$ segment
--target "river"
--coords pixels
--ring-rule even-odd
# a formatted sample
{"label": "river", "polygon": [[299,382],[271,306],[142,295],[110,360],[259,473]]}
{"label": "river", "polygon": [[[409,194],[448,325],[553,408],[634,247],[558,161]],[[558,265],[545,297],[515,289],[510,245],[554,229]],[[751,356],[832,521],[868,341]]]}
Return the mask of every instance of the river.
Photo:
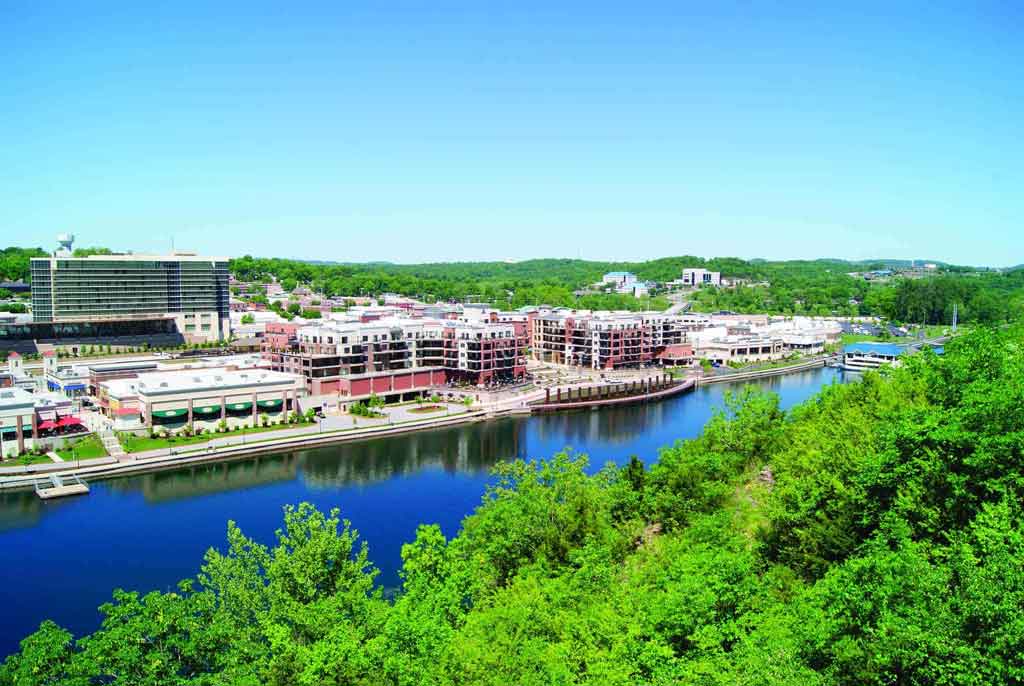
{"label": "river", "polygon": [[[78,635],[97,629],[101,617],[96,607],[110,599],[113,587],[145,591],[173,589],[177,581],[195,574],[208,547],[224,545],[227,520],[234,519],[246,534],[271,544],[285,504],[309,501],[325,511],[337,506],[369,545],[371,559],[381,571],[378,581],[386,588],[397,587],[401,545],[413,539],[418,523],[438,523],[448,537],[457,533],[461,520],[479,504],[494,463],[516,457],[545,458],[567,447],[589,455],[593,470],[610,461],[623,465],[633,453],[649,464],[657,459],[658,449],[697,435],[730,387],[720,383],[656,403],[498,420],[317,449],[96,482],[89,495],[45,503],[29,492],[0,494],[0,657],[17,649],[18,642],[48,617]],[[813,395],[824,385],[844,380],[838,369],[824,368],[759,380],[753,384],[777,393],[787,409]]]}

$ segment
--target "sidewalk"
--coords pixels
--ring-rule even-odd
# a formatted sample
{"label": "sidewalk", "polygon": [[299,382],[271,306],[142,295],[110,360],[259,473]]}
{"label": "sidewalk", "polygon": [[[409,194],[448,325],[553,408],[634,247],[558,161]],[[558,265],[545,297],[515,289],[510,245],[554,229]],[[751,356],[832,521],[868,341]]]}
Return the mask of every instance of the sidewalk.
{"label": "sidewalk", "polygon": [[[245,443],[240,442],[241,436],[224,437],[211,450],[209,443],[187,445],[175,448],[172,454],[168,448],[129,454],[115,461],[109,458],[102,465],[96,464],[47,473],[100,478],[164,468],[174,468],[180,465],[244,456],[251,453],[283,451],[323,446],[335,443],[423,430],[484,419],[487,415],[480,409],[468,409],[463,406],[460,412],[453,410],[450,414],[429,415],[413,420],[389,423],[385,420],[368,420],[360,417],[356,428],[321,429],[317,425],[245,436]],[[38,474],[24,473],[0,479],[0,489],[24,486],[33,483]],[[339,419],[351,420],[347,416]]]}

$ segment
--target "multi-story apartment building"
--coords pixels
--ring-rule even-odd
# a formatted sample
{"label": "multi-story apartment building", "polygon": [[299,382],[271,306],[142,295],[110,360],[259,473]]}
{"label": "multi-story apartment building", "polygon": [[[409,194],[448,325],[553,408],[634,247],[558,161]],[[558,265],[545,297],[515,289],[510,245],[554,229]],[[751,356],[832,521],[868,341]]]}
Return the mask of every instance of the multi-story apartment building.
{"label": "multi-story apartment building", "polygon": [[526,337],[524,328],[510,323],[386,317],[367,321],[356,319],[331,321],[298,328],[294,333],[285,330],[286,325],[269,325],[262,352],[275,370],[302,374],[307,379],[307,388],[315,395],[336,393],[344,396],[359,397],[375,393],[380,395],[409,394],[452,381],[483,384],[498,380],[511,380],[525,376]]}
{"label": "multi-story apartment building", "polygon": [[[227,339],[230,335],[228,279],[228,258],[176,254],[159,256],[139,255],[93,255],[76,259],[65,249],[47,258],[32,258],[31,263],[33,319],[37,323],[60,325],[58,335],[74,335],[75,325],[81,325],[83,335],[94,335],[95,325],[110,322],[165,322],[152,331],[175,328],[190,341],[213,341]],[[149,329],[143,324],[138,330],[144,334]]]}
{"label": "multi-story apartment building", "polygon": [[659,354],[667,347],[685,342],[687,328],[679,317],[657,313],[581,312],[559,310],[537,314],[532,320],[533,331],[531,352],[535,360],[598,369],[636,367],[657,363]]}

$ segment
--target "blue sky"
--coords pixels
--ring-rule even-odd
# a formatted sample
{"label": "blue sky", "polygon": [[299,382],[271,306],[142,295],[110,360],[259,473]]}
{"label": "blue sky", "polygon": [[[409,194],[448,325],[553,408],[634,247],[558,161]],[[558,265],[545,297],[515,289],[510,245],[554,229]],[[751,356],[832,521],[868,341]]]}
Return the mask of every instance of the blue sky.
{"label": "blue sky", "polygon": [[55,233],[73,231],[81,244],[139,251],[189,249],[215,254],[403,262],[560,256],[596,259],[633,259],[682,254],[780,258],[839,257],[921,257],[997,266],[1024,263],[1024,48],[1021,3],[788,3],[396,2],[381,3],[175,2],[155,10],[146,3],[23,3],[7,5],[0,16],[0,224],[4,244],[52,246]]}

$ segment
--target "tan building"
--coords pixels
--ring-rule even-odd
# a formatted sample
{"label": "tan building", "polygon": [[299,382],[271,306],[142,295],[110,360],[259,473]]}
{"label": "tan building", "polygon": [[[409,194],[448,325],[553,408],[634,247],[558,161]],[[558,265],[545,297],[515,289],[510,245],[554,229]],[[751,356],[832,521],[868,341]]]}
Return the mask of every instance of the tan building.
{"label": "tan building", "polygon": [[205,428],[214,428],[222,419],[231,423],[258,424],[262,415],[268,415],[274,420],[285,418],[289,412],[298,409],[298,397],[305,394],[305,384],[302,376],[256,368],[241,370],[211,369],[148,373],[132,379],[117,379],[100,383],[100,404],[114,421],[116,430],[166,427],[174,429],[189,424]]}
{"label": "tan building", "polygon": [[729,337],[712,339],[701,344],[698,355],[703,358],[717,364],[742,363],[777,360],[783,358],[786,354],[782,338],[766,338],[755,336],[750,337]]}

